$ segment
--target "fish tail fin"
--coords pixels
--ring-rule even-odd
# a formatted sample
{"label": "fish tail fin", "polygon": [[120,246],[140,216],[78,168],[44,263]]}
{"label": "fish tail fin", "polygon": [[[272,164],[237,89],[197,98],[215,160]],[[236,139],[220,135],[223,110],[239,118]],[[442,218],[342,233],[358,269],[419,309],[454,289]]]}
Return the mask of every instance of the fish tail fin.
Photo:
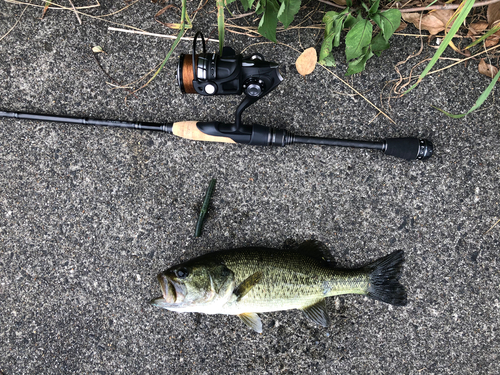
{"label": "fish tail fin", "polygon": [[401,268],[404,261],[404,254],[403,250],[398,250],[377,260],[370,264],[365,268],[369,274],[369,286],[367,291],[367,295],[374,299],[398,306],[404,306],[407,302],[407,294],[405,288],[398,280],[401,272]]}

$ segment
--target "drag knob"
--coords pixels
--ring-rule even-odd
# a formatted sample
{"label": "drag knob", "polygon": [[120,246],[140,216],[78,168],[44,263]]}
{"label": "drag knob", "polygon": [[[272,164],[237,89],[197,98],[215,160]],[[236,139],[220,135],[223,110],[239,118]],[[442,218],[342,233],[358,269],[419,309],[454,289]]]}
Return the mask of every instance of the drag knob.
{"label": "drag knob", "polygon": [[252,78],[246,81],[243,86],[245,94],[252,97],[259,97],[262,93],[264,90],[264,82],[261,80]]}

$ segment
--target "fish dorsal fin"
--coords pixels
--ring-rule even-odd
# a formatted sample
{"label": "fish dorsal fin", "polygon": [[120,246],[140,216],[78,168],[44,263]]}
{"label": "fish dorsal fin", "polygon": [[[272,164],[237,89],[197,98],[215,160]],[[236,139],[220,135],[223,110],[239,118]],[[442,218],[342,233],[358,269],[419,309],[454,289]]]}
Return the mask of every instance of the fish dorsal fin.
{"label": "fish dorsal fin", "polygon": [[329,327],[330,322],[326,306],[325,299],[322,299],[317,302],[309,306],[305,307],[301,309],[306,317],[310,320],[317,324],[321,325],[324,327]]}
{"label": "fish dorsal fin", "polygon": [[300,244],[296,250],[296,251],[309,257],[318,259],[323,261],[326,265],[330,266],[334,266],[336,262],[335,262],[328,249],[326,245],[316,240],[309,240]]}
{"label": "fish dorsal fin", "polygon": [[243,281],[234,289],[233,293],[236,297],[238,302],[239,301],[261,280],[263,274],[262,271],[258,271],[248,277]]}
{"label": "fish dorsal fin", "polygon": [[238,315],[238,316],[244,323],[255,331],[259,333],[262,333],[262,323],[260,318],[257,313],[243,313]]}

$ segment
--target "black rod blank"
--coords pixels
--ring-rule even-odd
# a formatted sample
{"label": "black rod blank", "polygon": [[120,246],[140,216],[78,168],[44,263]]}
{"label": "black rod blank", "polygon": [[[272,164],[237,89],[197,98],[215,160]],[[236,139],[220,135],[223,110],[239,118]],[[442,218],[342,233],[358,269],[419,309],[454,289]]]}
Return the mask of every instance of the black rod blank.
{"label": "black rod blank", "polygon": [[172,123],[167,123],[163,124],[148,122],[135,122],[111,120],[102,120],[86,118],[67,117],[56,115],[45,115],[25,113],[9,112],[0,111],[0,117],[41,121],[45,121],[67,123],[86,125],[105,126],[154,131],[158,131],[172,133]]}

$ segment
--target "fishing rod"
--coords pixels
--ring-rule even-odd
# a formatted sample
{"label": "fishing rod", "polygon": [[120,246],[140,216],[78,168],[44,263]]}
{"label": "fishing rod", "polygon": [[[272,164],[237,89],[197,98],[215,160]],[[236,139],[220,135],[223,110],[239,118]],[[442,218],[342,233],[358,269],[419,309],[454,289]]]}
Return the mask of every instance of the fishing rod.
{"label": "fishing rod", "polygon": [[[284,146],[298,143],[382,150],[385,154],[408,160],[425,160],[433,155],[433,145],[429,140],[409,137],[403,138],[390,138],[379,141],[367,141],[294,135],[286,130],[273,128],[261,125],[243,125],[241,118],[244,110],[277,87],[283,80],[278,64],[266,61],[260,53],[245,58],[229,47],[224,47],[221,55],[206,52],[205,42],[202,34],[198,32],[194,38],[192,54],[181,54],[177,69],[177,82],[183,94],[192,93],[206,96],[221,95],[239,95],[244,93],[245,97],[236,109],[235,123],[231,124],[216,122],[183,121],[168,123],[138,122],[106,120],[15,112],[0,111],[0,117],[100,126],[106,126],[163,132],[191,140],[267,146]],[[196,45],[199,34],[202,38],[203,54],[196,54]]]}

